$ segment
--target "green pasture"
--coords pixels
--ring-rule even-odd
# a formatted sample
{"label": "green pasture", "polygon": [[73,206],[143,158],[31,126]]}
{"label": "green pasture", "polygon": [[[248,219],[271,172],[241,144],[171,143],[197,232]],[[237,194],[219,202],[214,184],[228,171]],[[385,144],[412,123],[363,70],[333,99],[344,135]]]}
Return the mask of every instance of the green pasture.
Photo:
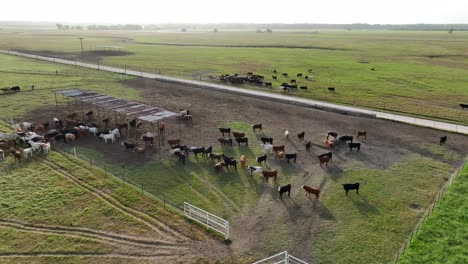
{"label": "green pasture", "polygon": [[[109,32],[89,31],[73,32],[39,31],[20,32],[2,31],[0,48],[38,51],[67,52],[74,56],[80,54],[81,49],[78,37],[85,37],[84,44],[86,50],[98,50],[107,45],[121,46],[132,55],[124,56],[110,56],[102,58],[101,63],[142,71],[153,72],[190,79],[203,79],[208,81],[207,75],[214,75],[252,72],[266,76],[265,81],[272,81],[272,69],[289,73],[290,78],[283,78],[278,74],[278,81],[273,81],[273,92],[280,92],[277,87],[283,82],[287,82],[291,79],[298,79],[298,85],[308,86],[308,92],[295,92],[295,96],[321,100],[448,121],[448,122],[468,124],[468,112],[460,109],[457,104],[468,103],[468,59],[468,32],[458,32],[451,34],[444,32],[392,31],[342,31],[338,30],[298,31],[276,31],[272,34],[259,34],[247,31],[229,31],[219,32],[195,31],[186,33],[174,32]],[[314,76],[314,81],[296,78],[297,73]],[[330,93],[327,89],[330,85],[336,87],[336,93]],[[250,86],[243,86],[249,89],[258,89]],[[312,73],[307,73],[307,69],[313,69]]]}
{"label": "green pasture", "polygon": [[[271,182],[267,185],[257,174],[253,177],[239,167],[236,174],[232,169],[219,175],[214,172],[212,163],[200,156],[197,161],[192,155],[184,166],[172,160],[151,161],[139,166],[117,163],[95,150],[77,147],[79,155],[92,160],[95,165],[110,170],[115,176],[122,177],[136,187],[132,188],[102,171],[90,168],[88,163],[61,152],[53,152],[46,157],[47,164],[37,157],[16,164],[10,154],[0,165],[0,181],[2,188],[0,195],[0,218],[36,223],[87,227],[112,232],[144,236],[154,236],[143,224],[124,214],[67,180],[58,170],[62,170],[76,179],[110,195],[124,205],[158,218],[180,230],[184,230],[194,238],[202,238],[206,235],[186,222],[182,217],[165,209],[160,200],[140,194],[140,189],[159,197],[166,197],[167,201],[178,206],[187,201],[234,221],[240,216],[252,213],[260,196],[272,203],[277,201],[276,185]],[[318,226],[311,227],[316,233],[314,241],[304,246],[310,248],[317,263],[349,263],[351,254],[356,263],[391,263],[442,186],[445,182],[444,178],[454,170],[450,164],[463,158],[446,147],[429,144],[420,147],[439,157],[437,159],[414,154],[409,155],[387,169],[371,169],[358,162],[340,172],[327,174],[329,178],[319,201],[315,203],[319,216]],[[140,99],[137,91],[122,85],[118,82],[126,77],[119,75],[0,55],[0,70],[8,71],[2,74],[2,86],[10,84],[25,86],[35,83],[36,90],[0,95],[0,117],[18,117],[46,106],[55,105],[52,90],[73,87],[83,82],[80,88],[90,89],[128,99]],[[70,239],[59,243],[61,238],[53,236],[48,237],[49,244],[33,245],[37,236],[17,234],[7,228],[0,228],[5,240],[0,248],[3,253],[12,252],[16,248],[31,251],[45,247],[58,250],[68,244],[78,243],[72,249],[99,252],[110,252],[115,249],[103,247],[87,240],[75,241]],[[225,149],[213,145],[215,152],[238,158],[242,154],[249,156],[249,164],[254,164],[254,157],[260,155],[261,151],[249,126],[240,120],[226,124],[234,130],[245,131],[251,140],[249,147]],[[293,238],[285,240],[281,234],[286,234],[298,226],[281,224],[280,218],[273,229],[264,231],[269,242],[261,244],[265,253],[274,253],[288,247],[297,246]],[[297,182],[305,173],[285,164],[273,168],[279,170],[278,183]],[[340,184],[355,181],[363,183],[359,196],[352,192],[347,198]],[[0,122],[0,131],[11,131],[8,124]],[[31,74],[24,71],[32,71],[48,74]],[[14,244],[11,237],[21,237]],[[316,183],[312,177],[308,181]]]}
{"label": "green pasture", "polygon": [[420,230],[412,241],[409,247],[401,259],[399,263],[409,264],[428,263],[440,263],[455,264],[468,262],[468,228],[466,218],[468,210],[466,200],[468,193],[468,165],[465,165],[450,187],[447,190],[439,203],[425,222]]}

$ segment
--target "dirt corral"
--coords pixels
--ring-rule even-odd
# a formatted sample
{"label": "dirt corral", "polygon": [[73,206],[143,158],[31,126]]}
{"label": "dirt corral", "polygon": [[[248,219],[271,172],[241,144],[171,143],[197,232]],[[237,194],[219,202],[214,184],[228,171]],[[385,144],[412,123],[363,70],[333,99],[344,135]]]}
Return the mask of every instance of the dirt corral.
{"label": "dirt corral", "polygon": [[[175,111],[188,108],[193,116],[193,123],[182,121],[182,136],[183,144],[198,146],[218,146],[221,135],[217,128],[231,121],[239,121],[249,124],[263,123],[265,135],[275,138],[275,145],[286,144],[286,153],[298,153],[297,163],[289,164],[296,175],[291,181],[295,188],[292,194],[292,199],[285,199],[283,203],[272,201],[271,189],[278,185],[267,187],[253,210],[244,212],[235,218],[231,226],[231,234],[232,244],[229,246],[233,254],[252,254],[264,251],[268,246],[266,230],[272,226],[290,224],[298,227],[290,229],[289,237],[294,240],[290,249],[297,255],[306,257],[310,262],[314,262],[310,247],[313,240],[316,223],[319,217],[327,217],[327,210],[320,201],[314,202],[312,206],[301,206],[296,202],[298,197],[305,194],[297,189],[312,177],[314,185],[322,189],[335,178],[339,178],[343,170],[353,167],[357,162],[373,169],[385,169],[398,162],[408,154],[415,153],[440,160],[443,159],[421,146],[426,143],[437,144],[440,136],[448,135],[447,145],[453,152],[466,156],[468,148],[468,141],[465,136],[376,119],[358,117],[293,106],[280,103],[171,84],[145,79],[134,79],[124,83],[140,91],[144,103]],[[359,130],[367,130],[367,139],[354,140],[362,143],[361,152],[352,151],[344,144],[337,146],[333,153],[333,161],[328,167],[320,166],[316,156],[329,151],[324,142],[328,131],[335,131],[342,135],[354,135]],[[77,143],[104,152],[108,158],[114,161],[129,164],[143,163],[150,159],[168,158],[160,153],[166,153],[170,147],[164,143],[161,151],[154,150],[147,152],[144,159],[129,155],[122,155],[123,147],[119,144],[107,145],[95,144],[95,140],[84,140]],[[165,139],[179,138],[179,124],[175,121],[168,123]],[[311,152],[305,152],[304,142],[300,142],[296,135],[305,130],[305,141],[312,141]],[[32,114],[31,118],[46,119],[54,115],[54,108],[37,114]],[[291,132],[290,140],[284,138],[284,128]],[[442,160],[457,167],[459,161]],[[258,147],[261,142],[253,139],[250,145]],[[270,167],[280,164],[271,157]],[[278,181],[280,185],[286,184],[280,175]],[[254,157],[250,157],[249,163],[255,165]],[[305,232],[299,227],[311,227]]]}

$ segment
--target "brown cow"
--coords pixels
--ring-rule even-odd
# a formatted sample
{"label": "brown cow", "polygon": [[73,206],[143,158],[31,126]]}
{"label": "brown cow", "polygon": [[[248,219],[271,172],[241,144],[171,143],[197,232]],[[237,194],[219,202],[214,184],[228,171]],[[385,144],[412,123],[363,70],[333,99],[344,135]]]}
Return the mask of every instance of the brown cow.
{"label": "brown cow", "polygon": [[264,177],[266,182],[268,183],[268,178],[272,177],[275,182],[277,181],[277,170],[269,171],[263,170],[262,173],[263,177]]}
{"label": "brown cow", "polygon": [[357,131],[357,138],[361,137],[359,136],[364,136],[365,140],[367,136],[367,132],[365,131]]}
{"label": "brown cow", "polygon": [[245,133],[241,132],[233,132],[233,136],[236,138],[240,138],[238,137],[242,138],[245,137]]}
{"label": "brown cow", "polygon": [[318,157],[320,162],[320,166],[323,164],[325,164],[327,167],[330,160],[330,157],[328,156],[321,156],[323,157]]}
{"label": "brown cow", "polygon": [[173,145],[177,145],[180,144],[181,140],[180,142],[180,139],[176,139],[172,140],[169,140],[167,141],[169,145],[170,144],[172,148]]}
{"label": "brown cow", "polygon": [[285,145],[280,145],[278,146],[273,146],[273,151],[275,151],[275,153],[278,153],[278,151],[283,151],[284,153],[285,149]]}
{"label": "brown cow", "polygon": [[318,199],[320,195],[320,190],[318,188],[308,187],[310,186],[303,185],[302,187],[306,192],[306,196],[309,196],[310,199],[310,195],[313,194],[315,195],[316,199]]}

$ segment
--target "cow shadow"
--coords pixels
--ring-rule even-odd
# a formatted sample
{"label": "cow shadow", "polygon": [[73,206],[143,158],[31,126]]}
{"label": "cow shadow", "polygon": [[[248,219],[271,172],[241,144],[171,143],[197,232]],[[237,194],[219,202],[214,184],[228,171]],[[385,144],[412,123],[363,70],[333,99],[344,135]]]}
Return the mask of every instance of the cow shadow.
{"label": "cow shadow", "polygon": [[357,209],[360,213],[362,215],[367,217],[372,214],[380,214],[379,210],[373,205],[367,201],[367,200],[365,197],[356,195],[352,197],[350,192],[349,196]]}
{"label": "cow shadow", "polygon": [[311,199],[313,204],[312,205],[313,209],[318,212],[320,218],[325,220],[334,221],[336,220],[335,216],[333,214],[321,201],[314,198],[309,198]]}

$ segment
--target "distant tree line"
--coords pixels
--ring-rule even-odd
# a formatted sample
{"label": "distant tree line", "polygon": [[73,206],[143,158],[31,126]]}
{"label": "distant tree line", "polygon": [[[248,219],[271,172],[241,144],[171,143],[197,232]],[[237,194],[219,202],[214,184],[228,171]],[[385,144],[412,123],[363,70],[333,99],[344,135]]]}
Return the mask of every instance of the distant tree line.
{"label": "distant tree line", "polygon": [[272,33],[274,29],[334,29],[357,30],[431,30],[435,31],[438,30],[447,31],[451,33],[455,31],[468,31],[468,24],[390,24],[367,24],[363,23],[349,24],[312,24],[308,23],[294,24],[283,24],[279,23],[267,24],[237,23],[222,23],[196,24],[182,23],[160,24],[151,24],[147,25],[129,24],[105,25],[65,25],[56,23],[56,27],[60,30],[81,30],[85,29],[92,30],[150,30],[171,29],[186,32],[190,30],[201,29],[209,29],[215,32],[224,29],[254,29],[258,33]]}

